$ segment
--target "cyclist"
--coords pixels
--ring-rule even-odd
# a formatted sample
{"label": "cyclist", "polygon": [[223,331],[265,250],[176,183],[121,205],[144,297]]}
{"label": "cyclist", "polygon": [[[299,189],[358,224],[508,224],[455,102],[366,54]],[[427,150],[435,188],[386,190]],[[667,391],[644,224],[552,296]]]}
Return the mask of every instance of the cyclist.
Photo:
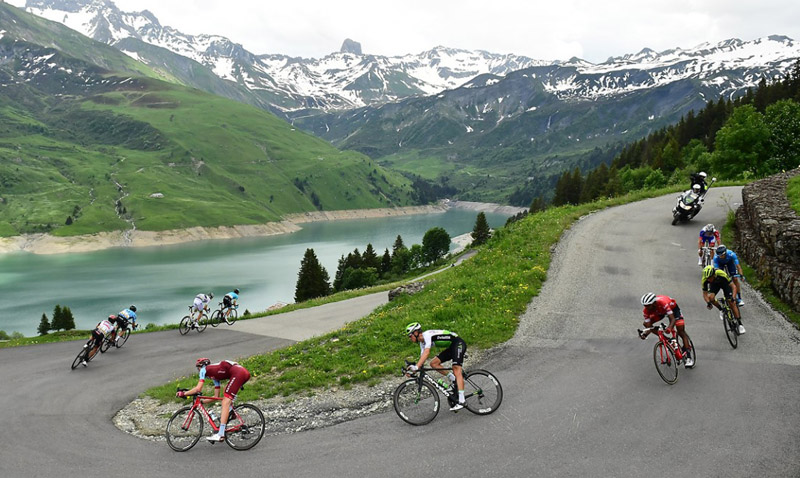
{"label": "cyclist", "polygon": [[[176,396],[182,397],[201,393],[206,377],[211,378],[214,384],[214,397],[220,397],[221,380],[228,380],[223,396],[221,406],[219,432],[205,438],[210,442],[219,442],[224,440],[225,430],[232,404],[238,392],[250,378],[250,374],[248,370],[234,361],[225,360],[212,364],[208,358],[198,358],[196,364],[199,375],[198,384],[190,390],[177,392]],[[207,400],[203,403],[213,402],[213,400]]]}
{"label": "cyclist", "polygon": [[130,307],[121,311],[116,315],[115,326],[115,341],[118,342],[121,336],[128,327],[129,324],[132,324],[134,330],[139,326],[136,322],[137,317],[136,313],[137,309],[135,305],[131,305]]}
{"label": "cyclist", "polygon": [[726,246],[720,244],[716,249],[716,255],[713,261],[714,268],[722,269],[733,279],[734,291],[738,306],[743,306],[744,302],[741,298],[741,285],[738,279],[740,277],[744,278],[741,266],[737,254],[730,250],[728,250]]}
{"label": "cyclist", "polygon": [[225,315],[226,321],[230,313],[231,308],[238,308],[238,295],[240,292],[238,288],[236,288],[231,292],[227,293],[223,298],[223,306],[225,309]]}
{"label": "cyclist", "polygon": [[714,254],[714,248],[720,241],[720,234],[713,224],[707,224],[700,230],[698,242],[698,266],[702,266],[702,248],[707,245],[711,250],[712,257]]}
{"label": "cyclist", "polygon": [[[94,339],[92,349],[87,356],[95,356],[103,342],[105,336],[113,331],[115,326],[114,324],[117,319],[117,315],[109,315],[108,318],[98,323],[96,327],[92,330],[91,334]],[[87,366],[87,360],[84,358],[81,365]]]}
{"label": "cyclist", "polygon": [[[203,311],[209,311],[209,302],[214,298],[213,293],[207,293],[209,294],[202,293],[198,294],[194,299],[192,307],[191,314],[192,321],[191,328],[196,328]],[[195,319],[195,312],[197,313],[197,317]]]}
{"label": "cyclist", "polygon": [[700,193],[704,195],[708,188],[708,186],[705,181],[707,177],[707,173],[700,171],[702,172],[690,174],[690,179],[692,186],[696,185],[700,187]]}
{"label": "cyclist", "polygon": [[[467,345],[457,334],[446,330],[428,330],[423,332],[420,323],[414,322],[406,325],[405,332],[412,342],[419,343],[421,353],[417,364],[408,366],[411,371],[416,371],[423,366],[430,354],[431,348],[434,345],[445,348],[431,362],[430,366],[434,369],[438,369],[439,373],[447,376],[451,383],[455,380],[458,391],[458,402],[449,409],[456,412],[464,407],[465,400],[462,367]],[[452,371],[448,374],[446,370],[441,370],[441,363],[452,360]]]}
{"label": "cyclist", "polygon": [[712,266],[708,266],[703,269],[702,278],[702,283],[703,297],[709,310],[714,306],[720,311],[720,319],[724,319],[724,314],[721,306],[716,299],[716,294],[722,289],[726,299],[738,323],[738,330],[739,334],[745,334],[745,329],[741,321],[740,312],[736,303],[733,299],[732,279],[724,270],[716,269]]}
{"label": "cyclist", "polygon": [[[674,338],[677,334],[681,336],[684,343],[683,352],[686,357],[685,367],[692,367],[694,363],[693,351],[688,349],[690,342],[685,330],[685,322],[680,310],[675,299],[665,295],[657,295],[650,292],[643,295],[641,299],[641,303],[643,307],[644,327],[648,328],[652,327],[653,323],[660,321],[665,317],[669,317],[669,324],[667,330]],[[640,330],[639,335],[642,340],[645,340],[650,333],[649,330]]]}

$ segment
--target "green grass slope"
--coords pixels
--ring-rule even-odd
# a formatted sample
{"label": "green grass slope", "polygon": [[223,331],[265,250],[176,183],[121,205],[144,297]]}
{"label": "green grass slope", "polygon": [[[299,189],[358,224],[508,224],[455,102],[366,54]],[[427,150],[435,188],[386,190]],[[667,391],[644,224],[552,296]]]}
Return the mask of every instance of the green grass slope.
{"label": "green grass slope", "polygon": [[[271,114],[251,106],[157,79],[158,75],[123,54],[62,27],[0,4],[0,167],[0,236],[37,232],[70,235],[124,229],[161,230],[190,227],[265,223],[292,212],[412,205],[414,195],[405,177],[387,171],[360,153],[336,150],[328,143],[300,131]],[[58,41],[62,37],[68,39],[65,46]]]}

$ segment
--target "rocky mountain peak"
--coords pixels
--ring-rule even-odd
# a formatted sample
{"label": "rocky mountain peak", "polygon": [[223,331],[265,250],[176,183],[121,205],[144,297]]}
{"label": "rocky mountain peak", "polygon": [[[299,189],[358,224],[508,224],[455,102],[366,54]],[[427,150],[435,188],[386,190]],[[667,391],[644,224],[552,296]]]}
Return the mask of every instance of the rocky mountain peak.
{"label": "rocky mountain peak", "polygon": [[340,49],[340,53],[349,53],[357,55],[362,55],[362,48],[360,43],[348,38],[344,40],[344,41]]}

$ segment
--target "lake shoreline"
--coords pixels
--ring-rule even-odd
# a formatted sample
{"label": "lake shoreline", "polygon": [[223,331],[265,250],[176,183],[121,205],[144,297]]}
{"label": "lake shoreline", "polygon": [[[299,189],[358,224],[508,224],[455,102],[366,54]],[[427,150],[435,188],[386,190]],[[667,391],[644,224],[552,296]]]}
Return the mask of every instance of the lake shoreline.
{"label": "lake shoreline", "polygon": [[513,214],[524,209],[494,204],[444,200],[434,205],[391,208],[327,211],[318,211],[288,214],[282,220],[259,225],[246,225],[211,227],[199,227],[162,231],[146,231],[134,230],[103,232],[85,235],[62,237],[42,233],[0,238],[0,254],[19,252],[25,252],[42,255],[97,251],[117,247],[147,247],[179,244],[197,241],[269,236],[283,234],[289,234],[299,231],[304,223],[328,221],[362,219],[436,213],[442,213],[452,208]]}

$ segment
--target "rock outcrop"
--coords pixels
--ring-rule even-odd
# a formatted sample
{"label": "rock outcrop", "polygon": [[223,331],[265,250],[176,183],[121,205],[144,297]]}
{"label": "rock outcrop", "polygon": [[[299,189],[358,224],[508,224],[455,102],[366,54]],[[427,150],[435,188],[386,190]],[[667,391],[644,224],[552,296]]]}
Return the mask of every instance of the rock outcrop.
{"label": "rock outcrop", "polygon": [[800,174],[799,168],[754,182],[744,187],[742,191],[743,205],[736,211],[737,239],[737,252],[744,260],[758,271],[759,276],[769,278],[778,296],[795,310],[800,312],[800,218],[790,205],[786,193],[788,179]]}

